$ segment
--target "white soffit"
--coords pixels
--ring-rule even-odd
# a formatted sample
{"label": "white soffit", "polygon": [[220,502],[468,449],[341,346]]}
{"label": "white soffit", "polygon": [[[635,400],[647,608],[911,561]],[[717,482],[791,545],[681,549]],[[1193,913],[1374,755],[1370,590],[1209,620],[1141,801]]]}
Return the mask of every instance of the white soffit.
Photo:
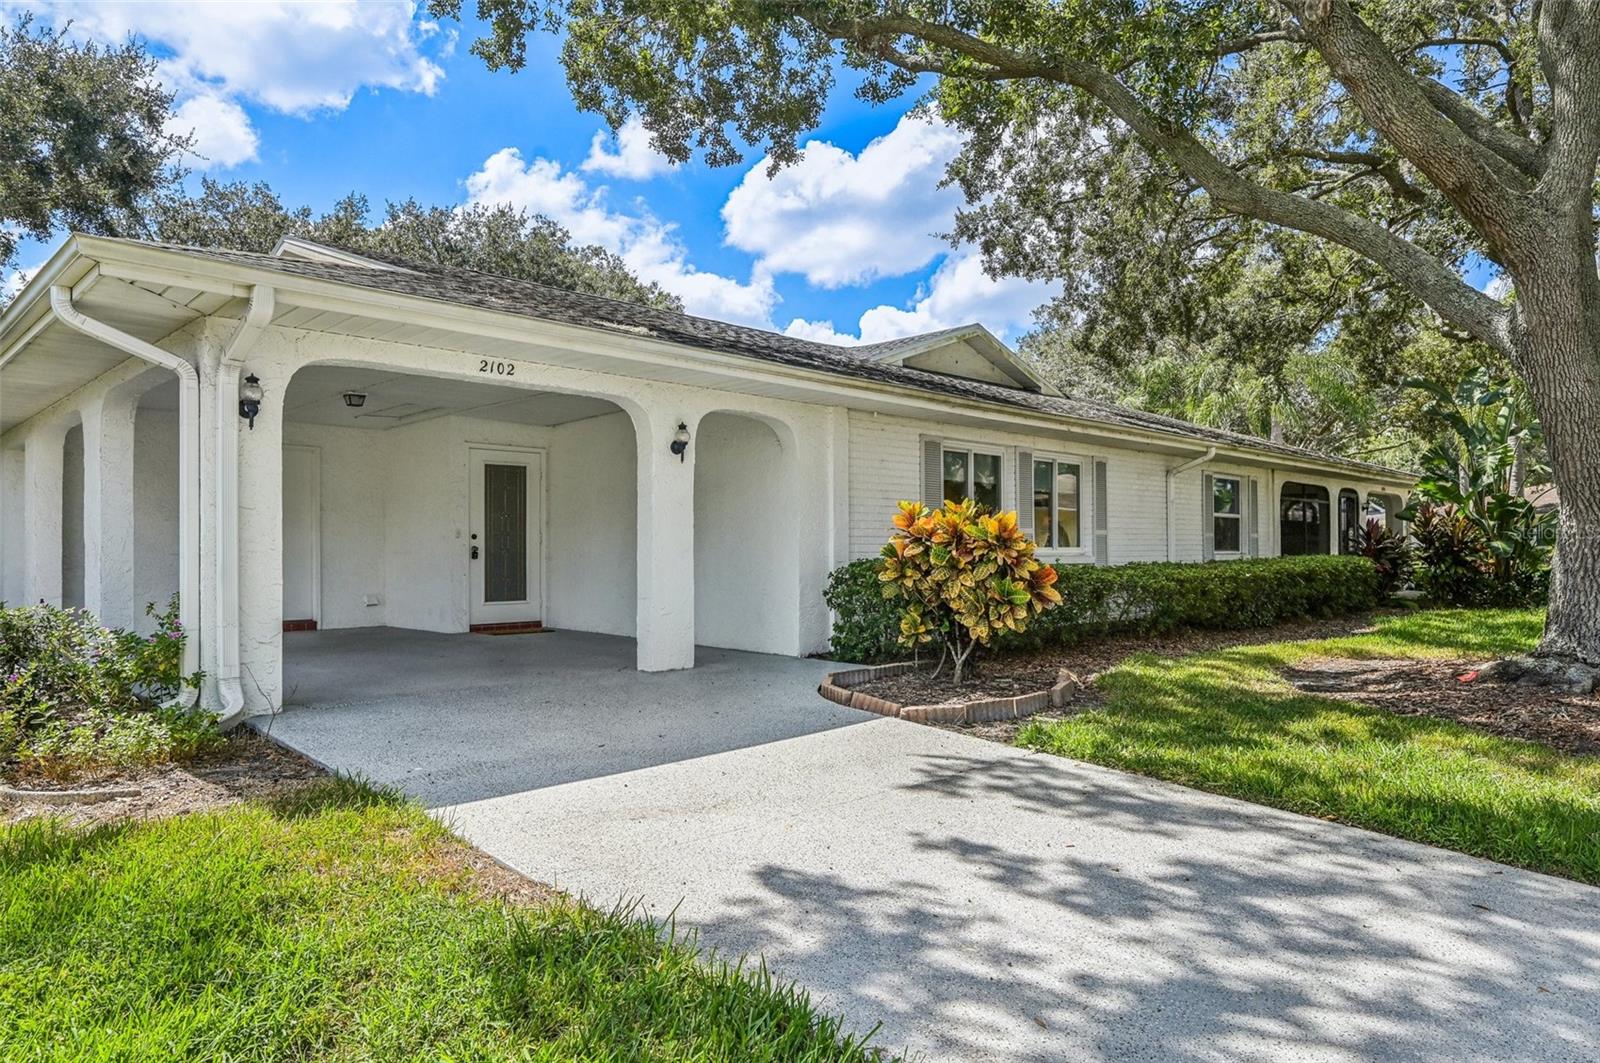
{"label": "white soffit", "polygon": [[[431,377],[363,367],[309,366],[296,373],[282,399],[287,422],[382,430],[449,415],[455,415],[544,427],[620,412],[620,408],[609,401],[592,397],[539,391],[480,382]],[[349,406],[343,397],[348,391],[365,397],[360,407]]]}

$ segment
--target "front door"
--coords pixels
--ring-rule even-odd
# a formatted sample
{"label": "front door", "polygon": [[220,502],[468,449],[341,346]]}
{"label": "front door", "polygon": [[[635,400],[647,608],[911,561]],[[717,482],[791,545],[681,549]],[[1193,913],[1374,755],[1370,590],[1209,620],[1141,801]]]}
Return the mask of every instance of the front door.
{"label": "front door", "polygon": [[470,453],[469,577],[471,588],[471,623],[475,625],[530,622],[542,620],[542,542],[543,455],[539,452],[474,449]]}

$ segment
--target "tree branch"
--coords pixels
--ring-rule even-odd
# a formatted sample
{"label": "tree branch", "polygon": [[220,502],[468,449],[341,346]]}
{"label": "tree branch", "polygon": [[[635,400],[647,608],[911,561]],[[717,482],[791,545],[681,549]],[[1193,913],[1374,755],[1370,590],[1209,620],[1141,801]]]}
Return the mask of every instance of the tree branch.
{"label": "tree branch", "polygon": [[1521,129],[1526,129],[1526,116],[1524,110],[1526,102],[1516,68],[1516,59],[1508,44],[1500,38],[1483,36],[1445,36],[1425,39],[1410,46],[1406,51],[1415,52],[1435,47],[1489,47],[1498,53],[1507,71],[1505,98],[1507,110],[1513,122]]}
{"label": "tree branch", "polygon": [[1424,192],[1406,180],[1396,159],[1375,152],[1359,151],[1328,151],[1312,149],[1290,149],[1289,153],[1297,157],[1338,165],[1357,165],[1367,168],[1362,172],[1380,176],[1396,195],[1414,203],[1425,202],[1427,197]]}
{"label": "tree branch", "polygon": [[1429,104],[1475,142],[1494,153],[1528,177],[1535,178],[1542,172],[1543,164],[1538,146],[1531,141],[1499,126],[1470,103],[1445,86],[1430,78],[1419,78],[1418,83]]}
{"label": "tree branch", "polygon": [[1280,0],[1292,13],[1311,44],[1360,109],[1367,122],[1433,183],[1491,246],[1514,258],[1517,247],[1528,247],[1528,235],[1548,228],[1537,204],[1526,193],[1526,181],[1502,157],[1486,149],[1438,111],[1421,89],[1421,80],[1401,66],[1378,35],[1351,9],[1347,0]]}
{"label": "tree branch", "polygon": [[1219,58],[1251,51],[1266,44],[1281,42],[1302,43],[1304,38],[1291,27],[1277,30],[1266,31],[1241,38],[1219,42],[1213,54]]}
{"label": "tree branch", "polygon": [[1106,70],[1080,60],[1043,58],[1013,50],[954,27],[909,16],[886,16],[828,20],[803,0],[791,3],[792,13],[834,39],[871,49],[889,40],[905,36],[977,61],[999,78],[1048,78],[1091,94],[1149,145],[1158,150],[1207,191],[1221,210],[1331,240],[1374,261],[1440,314],[1500,349],[1510,350],[1509,315],[1501,304],[1468,285],[1446,265],[1379,224],[1326,203],[1271,189],[1239,176],[1187,130],[1167,122]]}

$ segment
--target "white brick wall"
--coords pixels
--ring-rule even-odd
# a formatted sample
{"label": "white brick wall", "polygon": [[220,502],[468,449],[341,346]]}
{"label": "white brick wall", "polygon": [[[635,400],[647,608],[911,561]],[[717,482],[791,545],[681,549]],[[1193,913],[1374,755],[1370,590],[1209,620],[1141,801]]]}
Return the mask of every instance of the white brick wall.
{"label": "white brick wall", "polygon": [[[849,475],[850,557],[874,557],[887,537],[897,501],[921,497],[921,438],[926,435],[995,446],[1003,455],[1002,501],[1007,508],[1015,507],[1017,449],[1108,461],[1109,556],[1112,563],[1167,560],[1166,470],[1184,463],[1186,458],[1118,448],[1089,448],[1031,434],[996,432],[852,410],[849,414]],[[1330,502],[1335,504],[1340,486],[1358,489],[1363,500],[1375,486],[1284,466],[1276,469],[1237,465],[1220,461],[1179,474],[1173,481],[1173,561],[1201,560],[1202,477],[1205,472],[1258,480],[1258,522],[1261,553],[1268,556],[1276,553],[1277,490],[1286,479],[1321,484],[1330,489]],[[1084,501],[1086,523],[1092,498],[1086,464]],[[1059,560],[1088,561],[1086,555]]]}

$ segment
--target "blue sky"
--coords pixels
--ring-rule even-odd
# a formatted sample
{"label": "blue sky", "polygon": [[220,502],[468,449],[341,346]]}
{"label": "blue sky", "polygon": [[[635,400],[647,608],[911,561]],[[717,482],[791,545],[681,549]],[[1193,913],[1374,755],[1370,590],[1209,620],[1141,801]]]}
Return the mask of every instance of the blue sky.
{"label": "blue sky", "polygon": [[[197,137],[196,172],[227,180],[266,180],[287,204],[325,209],[348,191],[363,192],[380,211],[384,201],[414,197],[427,205],[503,201],[553,216],[581,239],[617,250],[639,274],[681,295],[692,312],[838,342],[881,339],[978,320],[1010,340],[1027,330],[1033,309],[1051,296],[1046,285],[986,278],[971,249],[953,250],[936,235],[948,228],[959,197],[936,183],[957,142],[949,130],[905,114],[909,102],[874,109],[837,90],[800,164],[770,180],[756,155],[734,168],[668,167],[638,128],[614,137],[599,118],[572,105],[550,36],[534,39],[524,71],[491,73],[468,50],[476,25],[433,24],[412,2],[203,3],[189,2],[16,4],[0,0],[7,13],[27,8],[83,37],[112,41],[136,34],[161,58],[161,78],[177,93],[178,127]],[[21,265],[37,267],[49,248],[25,246]]]}

